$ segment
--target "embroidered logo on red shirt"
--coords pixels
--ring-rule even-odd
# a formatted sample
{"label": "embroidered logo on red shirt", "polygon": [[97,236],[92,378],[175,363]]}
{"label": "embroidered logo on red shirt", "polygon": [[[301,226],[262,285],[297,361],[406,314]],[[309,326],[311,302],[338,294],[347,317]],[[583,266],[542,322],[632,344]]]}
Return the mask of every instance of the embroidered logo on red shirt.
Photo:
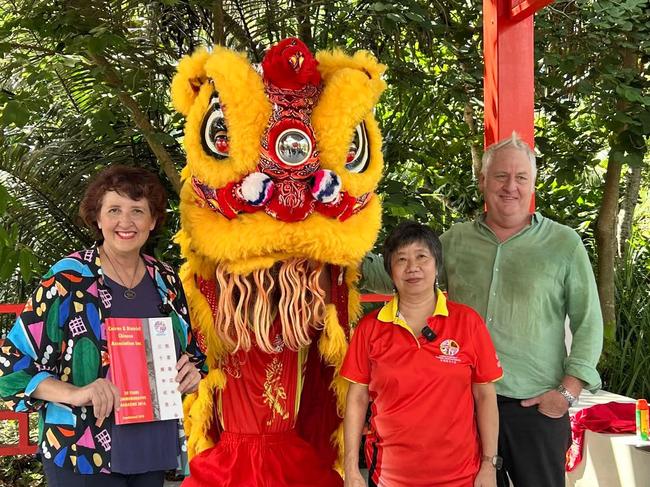
{"label": "embroidered logo on red shirt", "polygon": [[451,339],[447,339],[442,341],[440,345],[440,351],[445,355],[450,356],[454,356],[459,352],[460,348],[458,344],[455,340]]}
{"label": "embroidered logo on red shirt", "polygon": [[441,342],[439,347],[442,354],[436,357],[441,361],[447,363],[456,364],[460,362],[460,358],[456,357],[460,350],[460,346],[455,340],[451,339],[446,339]]}

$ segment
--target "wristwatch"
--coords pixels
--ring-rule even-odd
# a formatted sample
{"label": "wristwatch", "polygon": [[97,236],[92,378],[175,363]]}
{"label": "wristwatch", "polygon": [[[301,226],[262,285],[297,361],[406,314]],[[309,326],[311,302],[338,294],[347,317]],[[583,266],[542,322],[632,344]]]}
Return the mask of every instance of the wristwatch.
{"label": "wristwatch", "polygon": [[569,407],[572,407],[578,400],[579,399],[575,396],[561,384],[558,386],[556,390],[565,398],[569,405]]}
{"label": "wristwatch", "polygon": [[500,470],[501,469],[503,464],[503,458],[497,455],[492,456],[484,455],[482,457],[482,462],[489,462],[496,470]]}

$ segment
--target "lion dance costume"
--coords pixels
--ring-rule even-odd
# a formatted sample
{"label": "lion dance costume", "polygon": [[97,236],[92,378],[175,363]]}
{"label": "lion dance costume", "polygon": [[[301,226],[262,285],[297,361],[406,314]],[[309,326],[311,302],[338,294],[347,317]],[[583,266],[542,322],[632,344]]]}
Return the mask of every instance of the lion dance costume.
{"label": "lion dance costume", "polygon": [[207,356],[210,372],[201,382],[198,393],[186,399],[186,427],[191,465],[184,486],[304,486],[331,487],[341,485],[342,431],[341,420],[347,388],[338,371],[347,348],[350,324],[360,316],[360,298],[355,286],[362,257],[372,247],[380,226],[381,206],[375,191],[382,172],[381,136],[372,111],[386,84],[380,79],[384,69],[369,53],[319,52],[315,58],[301,41],[292,37],[269,49],[260,67],[251,65],[244,56],[220,47],[183,58],[171,87],[174,106],[186,117],[185,142],[188,162],[182,173],[181,229],[177,237],[185,262],[181,273],[198,339]]}

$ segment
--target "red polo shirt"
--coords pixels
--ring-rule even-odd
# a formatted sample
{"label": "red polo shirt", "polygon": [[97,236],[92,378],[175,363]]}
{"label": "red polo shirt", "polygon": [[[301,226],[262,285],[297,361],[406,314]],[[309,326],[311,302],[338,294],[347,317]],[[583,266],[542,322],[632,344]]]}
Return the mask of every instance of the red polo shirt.
{"label": "red polo shirt", "polygon": [[437,336],[431,343],[422,336],[416,337],[399,314],[397,296],[382,308],[365,316],[356,328],[340,374],[352,382],[368,385],[372,411],[371,422],[365,450],[370,480],[379,486],[394,487],[438,486],[471,486],[480,465],[480,447],[475,417],[472,383],[485,383],[498,380],[503,374],[486,327],[479,315],[467,306],[447,300],[444,294],[438,291],[436,309],[427,322]]}

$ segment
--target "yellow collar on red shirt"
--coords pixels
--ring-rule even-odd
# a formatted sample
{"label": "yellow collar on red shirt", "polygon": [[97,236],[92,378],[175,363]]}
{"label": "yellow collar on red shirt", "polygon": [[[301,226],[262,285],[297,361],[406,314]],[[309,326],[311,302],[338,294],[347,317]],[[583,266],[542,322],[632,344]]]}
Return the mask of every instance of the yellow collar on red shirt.
{"label": "yellow collar on red shirt", "polygon": [[[393,298],[388,303],[383,306],[378,314],[377,319],[383,322],[392,323],[410,329],[399,313],[399,299],[398,294],[395,294]],[[447,299],[443,292],[436,288],[436,305],[432,316],[448,316]]]}

